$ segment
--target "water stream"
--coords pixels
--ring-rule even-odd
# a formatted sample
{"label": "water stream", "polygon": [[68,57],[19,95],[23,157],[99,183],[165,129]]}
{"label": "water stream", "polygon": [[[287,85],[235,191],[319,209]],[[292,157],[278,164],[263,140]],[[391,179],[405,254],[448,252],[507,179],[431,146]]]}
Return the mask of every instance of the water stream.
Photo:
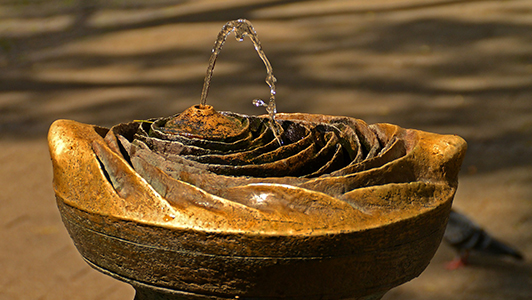
{"label": "water stream", "polygon": [[273,69],[263,50],[257,34],[251,23],[245,19],[239,19],[227,22],[219,33],[213,47],[206,75],[204,81],[201,97],[200,105],[205,106],[216,61],[228,36],[231,32],[235,32],[235,37],[237,41],[242,42],[246,36],[251,40],[259,56],[265,65],[267,73],[266,79],[265,80],[270,88],[270,97],[268,103],[260,99],[254,99],[252,103],[256,106],[264,106],[270,118],[270,125],[277,141],[282,145],[280,137],[282,129],[275,119],[276,109],[276,104],[275,99],[276,93],[275,84],[277,80],[273,74]]}

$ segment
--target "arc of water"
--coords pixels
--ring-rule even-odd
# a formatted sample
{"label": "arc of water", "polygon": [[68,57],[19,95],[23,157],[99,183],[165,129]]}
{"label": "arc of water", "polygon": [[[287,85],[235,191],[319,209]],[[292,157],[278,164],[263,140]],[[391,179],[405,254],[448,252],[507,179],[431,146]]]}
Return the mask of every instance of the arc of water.
{"label": "arc of water", "polygon": [[253,44],[256,51],[265,65],[267,73],[266,82],[270,88],[270,98],[267,105],[262,99],[254,99],[252,103],[256,106],[264,106],[269,114],[271,128],[277,140],[281,146],[282,144],[280,137],[282,129],[275,119],[276,109],[276,104],[275,100],[276,92],[275,84],[277,80],[273,74],[273,69],[263,50],[257,34],[251,22],[245,19],[240,19],[227,22],[219,33],[216,40],[211,53],[202,91],[200,105],[205,106],[216,61],[228,36],[231,32],[235,32],[235,38],[240,42],[244,40],[244,37],[248,36]]}

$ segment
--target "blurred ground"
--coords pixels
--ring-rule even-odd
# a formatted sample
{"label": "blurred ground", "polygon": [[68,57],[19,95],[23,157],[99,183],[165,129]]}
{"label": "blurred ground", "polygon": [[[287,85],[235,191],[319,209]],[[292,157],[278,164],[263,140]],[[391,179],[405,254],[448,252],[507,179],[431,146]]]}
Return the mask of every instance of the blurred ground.
{"label": "blurred ground", "polygon": [[[443,269],[444,262],[453,258],[453,252],[443,244],[428,269],[418,278],[389,292],[385,300],[416,299],[532,299],[532,82],[532,1],[391,0],[367,1],[222,1],[121,0],[101,1],[65,0],[0,0],[0,272],[0,300],[36,299],[133,299],[133,288],[92,270],[82,261],[62,224],[55,204],[46,139],[47,129],[54,119],[63,118],[107,126],[126,121],[173,114],[199,102],[203,78],[214,39],[223,24],[230,19],[247,18],[253,22],[278,80],[278,110],[282,112],[304,112],[354,116],[371,123],[386,122],[433,132],[459,134],[468,141],[469,147],[454,205],[499,237],[521,249],[529,259],[523,263],[475,256],[471,267],[451,272]],[[268,97],[264,68],[249,42],[237,43],[231,37],[219,58],[208,102],[218,109],[254,114],[265,112],[251,105],[251,98]]]}

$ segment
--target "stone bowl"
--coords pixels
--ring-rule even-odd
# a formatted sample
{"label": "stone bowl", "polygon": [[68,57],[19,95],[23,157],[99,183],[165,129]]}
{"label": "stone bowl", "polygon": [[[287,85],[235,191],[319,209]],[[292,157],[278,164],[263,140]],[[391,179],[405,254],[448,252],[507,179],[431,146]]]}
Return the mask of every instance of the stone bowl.
{"label": "stone bowl", "polygon": [[[370,170],[360,170],[357,180],[371,182],[378,176],[382,182],[354,188],[338,198],[289,184],[267,183],[260,187],[282,192],[299,206],[323,204],[335,208],[311,210],[290,214],[281,209],[273,211],[251,209],[183,183],[181,194],[212,204],[181,206],[170,203],[118,153],[108,146],[109,129],[67,120],[57,120],[49,130],[49,143],[54,171],[54,189],[62,219],[81,256],[95,269],[132,285],[137,290],[136,299],[380,299],[387,291],[420,275],[429,263],[441,242],[457,186],[457,177],[467,144],[458,136],[441,135],[403,128],[388,124],[371,125],[381,136],[401,136],[405,141],[405,154]],[[334,117],[302,114],[278,114],[279,119],[326,121]]]}

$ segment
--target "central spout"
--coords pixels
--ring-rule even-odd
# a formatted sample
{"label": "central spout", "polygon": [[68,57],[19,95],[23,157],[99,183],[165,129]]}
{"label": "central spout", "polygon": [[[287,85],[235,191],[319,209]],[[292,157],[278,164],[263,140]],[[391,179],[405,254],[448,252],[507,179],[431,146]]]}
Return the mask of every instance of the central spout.
{"label": "central spout", "polygon": [[187,109],[182,113],[166,122],[165,126],[160,128],[169,133],[178,134],[185,136],[200,138],[211,140],[217,140],[238,135],[240,133],[245,129],[245,124],[236,118],[218,113],[212,106],[208,105],[203,106],[197,105]]}

